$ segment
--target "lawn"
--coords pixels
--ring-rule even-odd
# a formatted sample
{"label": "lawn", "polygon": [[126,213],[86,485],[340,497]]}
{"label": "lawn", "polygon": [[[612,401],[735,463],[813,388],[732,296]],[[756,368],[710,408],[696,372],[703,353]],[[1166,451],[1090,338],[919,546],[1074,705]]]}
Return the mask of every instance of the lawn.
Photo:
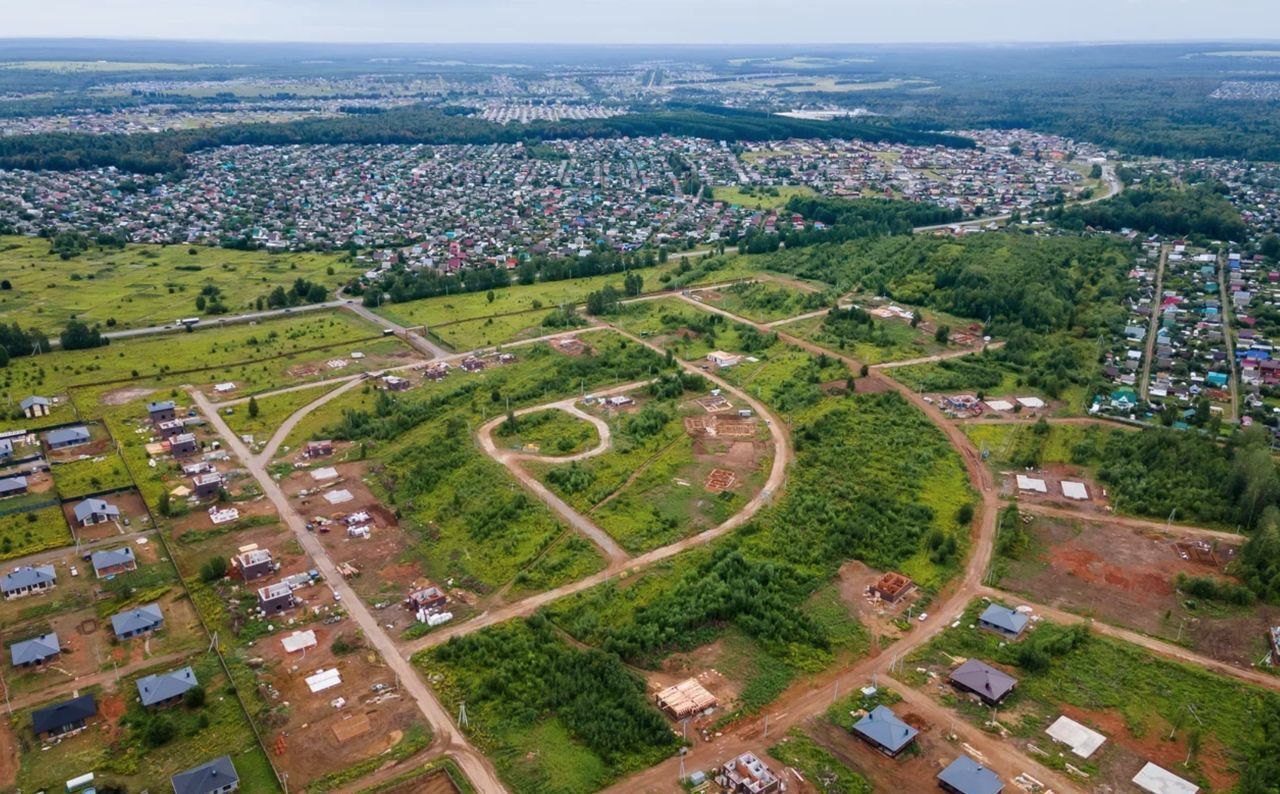
{"label": "lawn", "polygon": [[779,209],[785,206],[792,197],[814,195],[814,191],[806,186],[775,186],[756,188],[752,187],[731,186],[727,187],[716,187],[713,192],[713,200],[724,202],[728,204],[756,209]]}
{"label": "lawn", "polygon": [[[136,382],[162,378],[164,384],[210,383],[222,380],[248,380],[262,387],[296,384],[301,378],[290,376],[285,370],[292,365],[288,356],[296,356],[307,362],[346,354],[348,345],[380,335],[381,330],[348,312],[318,312],[257,323],[205,328],[201,330],[117,341],[108,346],[89,350],[58,351],[38,356],[13,359],[7,367],[3,396],[17,402],[30,394],[57,394],[73,385],[100,386],[112,381]],[[377,339],[360,345],[371,356],[371,345],[402,345],[397,339]],[[314,348],[335,348],[331,351],[301,352]],[[179,376],[188,370],[201,370]]]}
{"label": "lawn", "polygon": [[12,283],[12,289],[0,292],[0,314],[24,327],[36,327],[54,337],[72,318],[117,329],[169,324],[180,318],[205,315],[195,305],[196,296],[207,286],[218,287],[231,314],[253,309],[258,298],[265,298],[276,286],[290,287],[298,277],[334,288],[356,274],[355,264],[341,263],[337,255],[316,253],[273,254],[263,251],[240,251],[208,247],[128,245],[121,249],[91,246],[90,250],[67,261],[49,252],[49,242],[39,238],[5,237],[0,238],[0,276]]}
{"label": "lawn", "polygon": [[485,629],[415,656],[413,662],[432,683],[451,713],[465,701],[470,725],[465,730],[472,741],[491,758],[511,790],[574,794],[596,791],[627,773],[647,768],[677,751],[679,740],[646,696],[644,683],[614,657],[593,650],[583,651],[568,645],[545,619],[536,617]]}
{"label": "lawn", "polygon": [[545,309],[447,323],[430,327],[430,332],[433,337],[454,351],[464,351],[503,344],[569,329],[549,328],[542,325],[543,319],[553,310]]}
{"label": "lawn", "polygon": [[119,455],[112,449],[101,456],[64,463],[55,463],[51,469],[60,497],[65,500],[105,491],[133,487],[132,479]]}
{"label": "lawn", "polygon": [[0,516],[0,561],[70,544],[73,540],[60,506],[56,504],[31,511]]}
{"label": "lawn", "polygon": [[508,418],[493,431],[495,442],[500,446],[548,455],[565,456],[580,453],[593,448],[600,443],[599,435],[594,425],[559,409],[550,409]]}
{"label": "lawn", "polygon": [[322,397],[338,386],[334,384],[326,384],[288,392],[255,398],[258,413],[256,417],[251,415],[248,403],[242,403],[234,406],[232,414],[227,414],[225,409],[220,410],[224,419],[231,430],[240,435],[251,435],[258,441],[266,441],[280,425],[293,414],[308,404]]}

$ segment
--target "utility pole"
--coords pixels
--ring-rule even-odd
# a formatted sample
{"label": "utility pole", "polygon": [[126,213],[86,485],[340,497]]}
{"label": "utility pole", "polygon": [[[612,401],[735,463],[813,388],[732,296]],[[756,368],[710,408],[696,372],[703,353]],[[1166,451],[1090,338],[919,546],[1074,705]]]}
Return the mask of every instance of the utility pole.
{"label": "utility pole", "polygon": [[465,728],[469,726],[469,721],[466,712],[465,701],[460,703],[458,721],[459,727]]}

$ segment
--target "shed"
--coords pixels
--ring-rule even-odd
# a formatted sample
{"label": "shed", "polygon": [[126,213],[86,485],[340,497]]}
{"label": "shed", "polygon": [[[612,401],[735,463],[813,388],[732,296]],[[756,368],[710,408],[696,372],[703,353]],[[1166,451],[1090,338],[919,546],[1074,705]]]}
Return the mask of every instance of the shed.
{"label": "shed", "polygon": [[916,729],[899,719],[893,711],[884,705],[878,705],[851,727],[853,733],[889,757],[896,757],[914,740],[918,733]]}
{"label": "shed", "polygon": [[50,399],[42,396],[31,395],[25,398],[20,402],[20,406],[23,413],[27,418],[34,418],[46,416],[49,414],[52,404]]}
{"label": "shed", "polygon": [[995,773],[966,756],[960,756],[943,770],[937,777],[940,788],[953,794],[1001,794],[1005,785]]}

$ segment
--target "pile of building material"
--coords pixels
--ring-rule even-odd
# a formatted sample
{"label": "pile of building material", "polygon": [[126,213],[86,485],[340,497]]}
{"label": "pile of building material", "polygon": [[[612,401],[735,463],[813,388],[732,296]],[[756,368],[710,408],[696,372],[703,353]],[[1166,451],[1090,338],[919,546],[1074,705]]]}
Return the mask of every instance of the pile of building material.
{"label": "pile of building material", "polygon": [[656,705],[675,719],[681,719],[713,707],[717,704],[717,699],[693,678],[659,691],[655,697]]}

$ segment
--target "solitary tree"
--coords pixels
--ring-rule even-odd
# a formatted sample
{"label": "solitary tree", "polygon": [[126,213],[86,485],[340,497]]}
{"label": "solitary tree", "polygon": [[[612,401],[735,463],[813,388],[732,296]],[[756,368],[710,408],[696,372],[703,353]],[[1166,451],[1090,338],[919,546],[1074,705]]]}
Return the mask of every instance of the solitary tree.
{"label": "solitary tree", "polygon": [[255,418],[259,416],[260,411],[259,406],[256,400],[256,397],[251,396],[248,403],[247,411],[250,418]]}

